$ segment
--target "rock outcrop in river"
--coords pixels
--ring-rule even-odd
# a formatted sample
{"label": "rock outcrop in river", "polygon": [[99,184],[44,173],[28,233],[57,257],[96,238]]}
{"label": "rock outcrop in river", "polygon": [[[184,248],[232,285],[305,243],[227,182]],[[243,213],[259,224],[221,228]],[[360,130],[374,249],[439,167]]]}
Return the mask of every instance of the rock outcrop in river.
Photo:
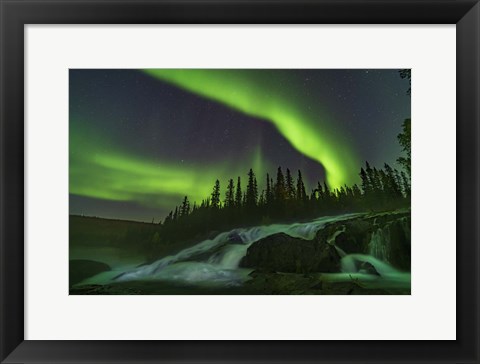
{"label": "rock outcrop in river", "polygon": [[330,245],[325,242],[316,240],[306,240],[289,236],[283,233],[280,233],[269,236],[254,243],[248,248],[246,256],[241,260],[240,267],[268,270],[291,273],[326,272],[340,272],[340,256],[334,246]]}
{"label": "rock outcrop in river", "polygon": [[[305,273],[320,272],[327,273],[340,271],[340,261],[343,256],[350,254],[366,254],[385,262],[402,271],[409,271],[411,255],[410,226],[410,213],[404,212],[366,215],[344,221],[333,222],[318,231],[313,240],[306,240],[292,237],[283,233],[268,236],[253,243],[248,249],[246,255],[240,263],[241,267],[289,273]],[[377,274],[371,263],[363,262],[361,268],[372,274]]]}

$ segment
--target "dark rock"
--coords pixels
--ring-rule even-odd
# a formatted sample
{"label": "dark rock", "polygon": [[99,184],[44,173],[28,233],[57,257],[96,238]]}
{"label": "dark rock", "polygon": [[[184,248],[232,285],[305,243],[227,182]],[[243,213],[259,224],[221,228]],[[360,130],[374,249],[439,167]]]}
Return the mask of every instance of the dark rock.
{"label": "dark rock", "polygon": [[389,262],[394,266],[402,270],[410,271],[411,267],[411,245],[410,218],[405,217],[391,222],[389,226],[390,253],[389,258]]}
{"label": "dark rock", "polygon": [[253,275],[251,280],[247,281],[244,288],[249,294],[258,294],[289,295],[293,294],[336,295],[377,295],[400,294],[410,294],[409,290],[390,290],[379,288],[370,288],[364,287],[354,280],[340,282],[324,280],[321,273],[312,274],[310,275],[290,273],[257,273]]}
{"label": "dark rock", "polygon": [[[409,271],[411,266],[411,249],[410,212],[390,212],[364,216],[350,220],[335,222],[320,230],[316,235],[315,240],[320,243],[328,242],[336,246],[347,254],[364,254],[373,255],[377,258],[383,260],[401,270]],[[377,240],[381,234],[381,241],[376,242],[377,248],[371,251],[371,240],[375,232]],[[383,246],[378,247],[378,244],[386,244]]]}
{"label": "dark rock", "polygon": [[366,220],[363,218],[357,218],[352,220],[337,222],[330,225],[321,230],[317,233],[316,240],[322,242],[328,242],[335,245],[347,254],[362,253],[366,253],[367,248],[373,228],[373,220]]}
{"label": "dark rock", "polygon": [[233,231],[228,236],[228,242],[232,244],[243,244],[243,241],[241,237],[238,233],[239,232]]}
{"label": "dark rock", "polygon": [[322,290],[323,288],[323,281],[319,281],[321,282],[317,283],[310,287],[310,289],[318,290]]}
{"label": "dark rock", "polygon": [[248,248],[247,253],[241,263],[242,267],[256,268],[273,270],[279,272],[305,273],[312,272],[339,272],[340,268],[340,256],[334,247],[325,243],[320,243],[314,240],[310,241],[291,237],[282,233],[269,236],[254,243]]}
{"label": "dark rock", "polygon": [[340,232],[342,233],[338,234],[333,243],[347,254],[357,253],[361,253],[363,250],[361,244],[359,244],[359,237],[350,235],[350,232]]}
{"label": "dark rock", "polygon": [[371,263],[367,262],[362,262],[359,267],[359,272],[363,272],[369,274],[380,276],[380,275],[376,269]]}

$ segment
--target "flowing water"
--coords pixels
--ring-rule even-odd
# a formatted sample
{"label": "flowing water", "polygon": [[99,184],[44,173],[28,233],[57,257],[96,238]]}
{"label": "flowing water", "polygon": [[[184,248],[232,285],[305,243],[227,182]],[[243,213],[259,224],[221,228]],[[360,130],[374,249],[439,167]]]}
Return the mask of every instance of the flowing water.
{"label": "flowing water", "polygon": [[[259,240],[274,234],[283,233],[293,237],[309,240],[313,239],[318,231],[329,223],[350,219],[361,214],[348,214],[339,216],[323,217],[306,223],[280,224],[236,229],[221,233],[214,238],[205,240],[174,255],[165,257],[150,264],[134,268],[130,265],[115,267],[112,271],[103,273],[85,280],[80,284],[106,284],[114,282],[158,280],[168,282],[177,282],[200,286],[220,286],[227,287],[240,285],[249,278],[250,269],[238,268],[250,245]],[[385,232],[380,230],[372,235],[372,240],[369,245],[369,255],[353,254],[348,255],[337,247],[341,257],[341,272],[324,275],[328,279],[335,281],[346,281],[354,279],[360,280],[368,285],[375,286],[379,281],[379,276],[383,277],[381,281],[389,284],[402,286],[409,285],[410,279],[409,274],[399,272],[388,264],[388,247],[383,246],[387,243]],[[343,229],[339,229],[327,242],[333,244],[335,238]],[[373,267],[374,274],[364,269],[366,262]]]}

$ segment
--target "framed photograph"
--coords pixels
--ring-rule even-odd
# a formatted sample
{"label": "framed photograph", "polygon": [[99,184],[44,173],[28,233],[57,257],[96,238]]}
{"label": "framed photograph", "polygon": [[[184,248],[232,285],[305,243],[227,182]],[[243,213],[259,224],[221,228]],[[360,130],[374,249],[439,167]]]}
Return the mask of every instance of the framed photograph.
{"label": "framed photograph", "polygon": [[1,208],[1,362],[277,362],[479,362],[478,269],[479,148],[480,6],[477,1],[412,1],[283,2],[53,1],[7,1],[2,1]]}

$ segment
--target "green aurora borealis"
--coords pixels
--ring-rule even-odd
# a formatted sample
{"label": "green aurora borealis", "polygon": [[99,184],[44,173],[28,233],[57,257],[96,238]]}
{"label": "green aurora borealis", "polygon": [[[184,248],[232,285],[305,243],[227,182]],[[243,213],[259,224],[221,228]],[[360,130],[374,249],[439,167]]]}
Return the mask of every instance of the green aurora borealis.
{"label": "green aurora borealis", "polygon": [[[232,169],[227,160],[223,163],[195,169],[166,161],[152,161],[126,154],[112,145],[101,145],[109,139],[103,137],[99,138],[97,133],[97,142],[92,142],[91,138],[94,132],[78,131],[70,137],[71,146],[70,159],[70,193],[77,195],[116,201],[133,201],[152,208],[158,207],[169,208],[178,204],[179,199],[185,195],[187,190],[190,200],[199,202],[210,194],[214,180],[218,175],[224,182],[231,176],[244,175],[244,170]],[[259,149],[256,149],[245,163],[258,171],[264,172],[265,168]],[[75,153],[78,149],[82,153]]]}
{"label": "green aurora borealis", "polygon": [[335,133],[335,124],[328,121],[328,117],[322,115],[310,116],[302,108],[301,103],[290,96],[280,94],[282,89],[276,88],[268,89],[262,81],[262,71],[254,70],[249,72],[232,70],[193,70],[152,69],[144,71],[149,74],[162,80],[167,81],[187,90],[222,103],[246,114],[273,123],[279,132],[290,142],[293,147],[303,154],[322,164],[327,174],[327,181],[332,188],[336,188],[348,183],[357,181],[357,168],[359,162],[351,148],[342,138],[342,131]]}
{"label": "green aurora borealis", "polygon": [[[132,81],[123,88],[122,70],[116,70],[117,85],[106,83],[111,74],[93,70],[75,70],[80,80],[73,82],[71,72],[69,172],[69,194],[82,202],[71,205],[70,212],[112,217],[146,220],[156,211],[156,218],[163,218],[186,194],[191,201],[199,203],[210,194],[215,180],[220,179],[223,197],[227,180],[242,175],[243,189],[246,184],[246,174],[249,168],[253,168],[258,178],[260,191],[264,186],[264,177],[267,172],[274,177],[284,153],[297,153],[305,162],[301,165],[281,165],[294,171],[316,165],[315,180],[323,180],[322,169],[330,187],[336,188],[346,184],[359,183],[358,170],[366,157],[359,147],[364,141],[356,139],[356,124],[351,128],[344,122],[346,110],[315,93],[315,88],[308,89],[311,75],[317,73],[321,81],[321,71],[307,70],[303,78],[298,77],[301,71],[277,70],[207,70],[148,69],[143,71],[125,70]],[[218,114],[225,113],[241,131],[257,124],[272,129],[262,138],[250,137],[249,147],[244,150],[240,148],[242,141],[238,134],[230,138],[231,148],[225,153],[221,146],[211,146],[216,158],[200,157],[199,148],[182,147],[182,139],[195,140],[202,125],[208,125],[209,113],[204,113],[196,119],[195,113],[188,110],[191,100],[197,104],[207,103],[206,109],[215,108]],[[137,209],[145,208],[145,212],[123,211],[117,214],[114,207],[107,211],[89,206],[89,199],[95,200],[95,206],[115,202],[135,205]],[[162,128],[175,129],[175,123],[169,119],[173,114],[192,124],[188,130],[179,127],[176,138],[167,137]],[[143,130],[141,135],[158,135],[160,145],[163,149],[157,153],[153,146],[142,150],[143,142],[135,130]],[[409,97],[407,106],[404,100],[398,101],[399,109],[408,109],[408,115],[399,115],[391,125],[399,130],[400,120],[409,116]],[[185,102],[179,98],[163,99],[160,92],[185,94]],[[132,104],[144,113],[132,112],[128,122],[121,123]],[[275,140],[286,140],[287,144],[277,147],[267,145],[275,132]],[[391,146],[387,160],[391,162],[399,149]],[[329,87],[338,93],[334,77],[329,74]],[[396,143],[394,130],[389,133],[386,145]],[[129,98],[129,88],[132,83],[137,89]],[[79,75],[90,72],[88,82]],[[375,99],[372,95],[372,104],[378,104],[379,91]],[[402,81],[393,76],[394,82],[403,87]],[[214,143],[214,132],[211,139],[206,141],[206,145]],[[144,97],[142,83],[148,84]],[[153,96],[151,91],[158,87],[160,91]],[[175,152],[182,149],[186,151],[180,156]],[[221,125],[222,121],[217,118],[214,125]],[[360,88],[350,92],[365,92]],[[122,102],[120,95],[129,102]]]}

